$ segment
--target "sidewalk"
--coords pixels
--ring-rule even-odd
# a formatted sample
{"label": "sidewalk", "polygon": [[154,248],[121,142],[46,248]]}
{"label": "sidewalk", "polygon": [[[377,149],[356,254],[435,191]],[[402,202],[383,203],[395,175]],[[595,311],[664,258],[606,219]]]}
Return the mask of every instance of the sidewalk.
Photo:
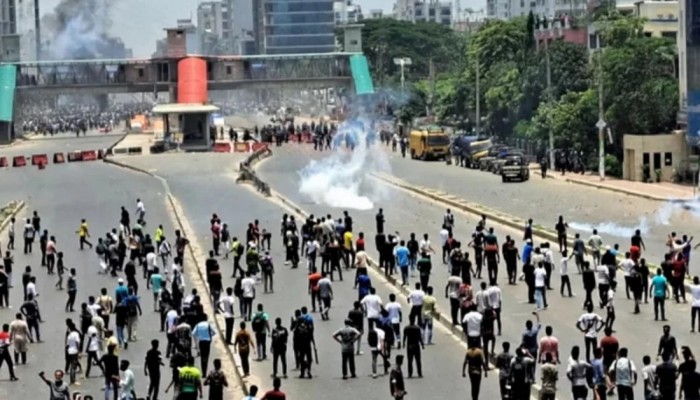
{"label": "sidewalk", "polygon": [[[654,183],[644,183],[640,182],[623,180],[607,176],[603,182],[597,175],[586,174],[584,175],[569,173],[563,176],[558,172],[549,170],[546,177],[563,181],[592,187],[616,192],[658,201],[681,200],[692,200],[694,196],[693,186],[681,185],[668,182]],[[534,179],[540,178],[539,167],[532,171]]]}

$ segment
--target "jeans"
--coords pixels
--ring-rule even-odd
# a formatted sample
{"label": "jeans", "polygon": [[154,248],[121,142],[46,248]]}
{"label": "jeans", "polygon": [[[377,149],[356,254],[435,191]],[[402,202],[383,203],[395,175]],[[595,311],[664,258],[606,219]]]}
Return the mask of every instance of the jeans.
{"label": "jeans", "polygon": [[458,316],[460,306],[458,298],[450,298],[450,308],[452,321],[452,325],[459,325],[459,321]]}
{"label": "jeans", "polygon": [[655,320],[658,320],[659,314],[659,309],[660,311],[662,320],[665,320],[665,297],[659,296],[654,296],[653,300],[654,304],[654,308]]}
{"label": "jeans", "polygon": [[634,392],[632,387],[630,386],[621,385],[617,385],[618,393],[618,400],[634,400]]}
{"label": "jeans", "polygon": [[263,333],[255,333],[256,347],[257,351],[258,359],[266,359],[266,335],[263,331]]}
{"label": "jeans", "polygon": [[429,319],[424,319],[423,330],[424,336],[424,340],[426,344],[432,344],[433,334],[433,319],[431,318]]}
{"label": "jeans", "polygon": [[469,373],[469,376],[471,388],[471,394],[472,400],[478,400],[479,396],[481,382],[482,376],[480,373]]}
{"label": "jeans", "polygon": [[[695,330],[695,326],[696,318],[700,316],[700,307],[692,307],[691,310],[691,330]],[[698,331],[700,331],[700,318],[698,318]]]}
{"label": "jeans", "polygon": [[231,342],[234,323],[234,319],[235,318],[231,317],[229,318],[225,318],[225,338],[226,344],[230,345],[233,343]]}
{"label": "jeans", "polygon": [[287,358],[286,354],[287,350],[285,346],[285,348],[275,349],[272,350],[273,354],[273,375],[277,377],[278,367],[278,361],[281,361],[283,375],[286,376],[287,374]]}
{"label": "jeans", "polygon": [[400,268],[402,280],[403,285],[408,285],[408,277],[409,273],[408,270],[408,266],[400,266]]}
{"label": "jeans", "polygon": [[354,353],[351,351],[349,352],[342,352],[342,373],[344,378],[347,377],[348,367],[349,366],[351,376],[356,377]]}
{"label": "jeans", "polygon": [[546,292],[546,288],[544,287],[535,287],[535,303],[537,308],[540,309],[547,307]]}
{"label": "jeans", "polygon": [[124,348],[125,340],[125,326],[123,325],[117,325],[116,330],[116,334],[120,347]]}
{"label": "jeans", "polygon": [[203,341],[199,341],[199,348],[201,360],[201,371],[203,376],[206,376],[208,368],[208,362],[210,354],[211,345],[211,341],[207,341],[201,340]]}
{"label": "jeans", "polygon": [[421,349],[419,347],[413,348],[407,348],[408,370],[408,377],[412,377],[413,373],[413,362],[415,359],[417,371],[419,377],[422,377]]}

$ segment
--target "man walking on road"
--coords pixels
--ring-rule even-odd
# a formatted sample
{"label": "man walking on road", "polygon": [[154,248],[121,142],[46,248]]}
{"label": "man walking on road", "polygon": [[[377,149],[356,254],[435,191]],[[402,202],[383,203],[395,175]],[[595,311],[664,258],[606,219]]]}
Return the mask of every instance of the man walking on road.
{"label": "man walking on road", "polygon": [[352,320],[346,318],[345,323],[345,327],[338,330],[332,336],[335,341],[341,344],[342,368],[343,379],[347,379],[348,366],[349,367],[351,378],[356,378],[354,347],[355,342],[361,339],[360,332],[352,326],[353,324]]}
{"label": "man walking on road", "polygon": [[651,282],[649,293],[653,298],[655,321],[658,321],[660,312],[661,315],[661,320],[666,322],[665,313],[665,299],[669,297],[670,293],[669,294],[668,282],[661,268],[659,268],[656,275]]}

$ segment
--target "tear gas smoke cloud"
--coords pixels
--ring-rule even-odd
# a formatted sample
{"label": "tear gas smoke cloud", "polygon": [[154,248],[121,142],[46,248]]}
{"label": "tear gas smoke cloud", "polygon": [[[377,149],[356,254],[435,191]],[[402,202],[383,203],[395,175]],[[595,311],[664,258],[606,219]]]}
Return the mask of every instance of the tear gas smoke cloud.
{"label": "tear gas smoke cloud", "polygon": [[[386,189],[368,176],[373,172],[388,172],[390,168],[387,155],[379,144],[367,146],[368,141],[371,143],[376,142],[371,122],[365,118],[341,123],[333,142],[333,150],[331,155],[318,161],[313,160],[304,168],[300,172],[300,193],[308,197],[314,202],[332,207],[349,209],[368,210],[374,208],[374,202],[384,199],[386,195]],[[347,143],[354,144],[354,151],[345,148]]]}
{"label": "tear gas smoke cloud", "polygon": [[657,226],[661,225],[666,226],[670,225],[671,218],[677,213],[685,211],[690,212],[693,217],[700,219],[700,201],[695,200],[687,202],[667,202],[656,210],[651,215],[640,217],[638,225],[633,227],[627,226],[623,226],[611,221],[607,221],[599,224],[593,224],[573,222],[568,224],[572,229],[585,232],[591,232],[596,228],[599,234],[615,236],[615,237],[628,238],[634,235],[636,229],[639,229],[642,235],[647,234],[653,226]]}
{"label": "tear gas smoke cloud", "polygon": [[123,58],[127,56],[125,47],[120,39],[109,36],[108,32],[112,22],[110,16],[110,8],[113,2],[102,0],[63,0],[57,5],[52,13],[43,17],[42,24],[47,32],[45,37],[51,37],[48,48],[44,48],[45,57],[56,59],[74,59]]}

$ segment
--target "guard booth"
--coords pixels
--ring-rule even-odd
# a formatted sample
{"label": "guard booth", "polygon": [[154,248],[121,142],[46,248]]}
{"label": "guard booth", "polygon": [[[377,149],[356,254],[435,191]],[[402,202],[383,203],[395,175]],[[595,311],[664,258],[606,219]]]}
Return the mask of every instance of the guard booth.
{"label": "guard booth", "polygon": [[180,148],[191,151],[206,151],[210,149],[214,142],[210,136],[210,119],[211,114],[219,111],[219,108],[210,104],[174,103],[172,104],[164,104],[155,106],[152,110],[153,115],[157,118],[159,115],[162,119],[163,129],[163,140],[168,144],[176,144],[175,137],[181,137]]}

